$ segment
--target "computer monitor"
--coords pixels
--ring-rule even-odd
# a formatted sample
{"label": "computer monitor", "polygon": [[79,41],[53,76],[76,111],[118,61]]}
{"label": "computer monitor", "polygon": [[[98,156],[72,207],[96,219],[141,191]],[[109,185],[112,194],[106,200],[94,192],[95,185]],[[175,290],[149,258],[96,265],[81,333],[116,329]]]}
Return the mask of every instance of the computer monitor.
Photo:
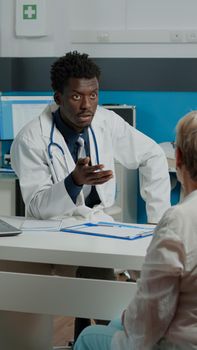
{"label": "computer monitor", "polygon": [[31,94],[19,94],[15,95],[9,94],[2,94],[0,97],[0,140],[13,140],[22,127],[34,118],[39,116],[45,107],[49,104],[53,103],[53,95],[47,94]]}
{"label": "computer monitor", "polygon": [[136,108],[135,106],[123,104],[124,105],[108,104],[103,104],[102,106],[115,112],[119,115],[127,122],[131,125],[131,126],[136,127]]}

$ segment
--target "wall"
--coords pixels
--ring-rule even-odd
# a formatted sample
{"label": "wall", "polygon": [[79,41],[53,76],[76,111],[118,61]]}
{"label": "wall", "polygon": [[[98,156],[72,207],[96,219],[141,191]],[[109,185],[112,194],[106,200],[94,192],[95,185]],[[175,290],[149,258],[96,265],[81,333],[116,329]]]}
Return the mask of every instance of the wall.
{"label": "wall", "polygon": [[[15,17],[16,9],[16,0],[0,0],[0,57],[48,57],[61,55],[66,51],[76,49],[87,52],[93,57],[196,57],[197,51],[197,29],[196,20],[197,4],[196,0],[189,0],[185,1],[175,0],[98,0],[39,0],[46,1],[47,11],[47,36],[39,37],[17,37],[15,29],[16,20]],[[73,43],[74,31],[78,31],[77,36],[81,33],[85,39],[86,43]],[[93,33],[94,34],[93,43],[87,43]],[[109,32],[109,38],[104,36]]]}
{"label": "wall", "polygon": [[168,141],[174,141],[175,137],[175,127],[178,120],[185,114],[194,109],[197,109],[197,92],[167,92],[123,91],[100,91],[100,103],[103,104],[121,104],[136,105],[136,126],[138,129],[154,139],[157,143]]}

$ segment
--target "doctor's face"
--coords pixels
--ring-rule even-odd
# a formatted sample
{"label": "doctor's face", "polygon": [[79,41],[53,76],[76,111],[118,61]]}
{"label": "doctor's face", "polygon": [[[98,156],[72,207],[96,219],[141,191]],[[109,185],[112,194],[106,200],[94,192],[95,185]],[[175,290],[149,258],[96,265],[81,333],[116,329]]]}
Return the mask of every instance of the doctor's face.
{"label": "doctor's face", "polygon": [[56,103],[58,103],[60,107],[60,111],[62,119],[72,128],[76,131],[80,132],[86,127],[90,125],[94,116],[97,107],[98,101],[98,93],[99,85],[96,77],[91,79],[80,78],[70,78],[68,84],[65,88],[63,93],[57,92],[55,96]]}

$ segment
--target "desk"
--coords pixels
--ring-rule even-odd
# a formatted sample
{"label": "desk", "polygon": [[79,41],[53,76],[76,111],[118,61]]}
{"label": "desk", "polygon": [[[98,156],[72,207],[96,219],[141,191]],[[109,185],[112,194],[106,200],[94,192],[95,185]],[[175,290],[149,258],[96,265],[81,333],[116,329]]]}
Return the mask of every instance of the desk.
{"label": "desk", "polygon": [[[126,282],[95,280],[88,280],[80,278],[65,277],[50,275],[44,275],[25,273],[4,272],[0,273],[0,316],[0,329],[4,329],[3,340],[5,344],[10,334],[12,315],[22,315],[21,311],[27,313],[28,320],[34,317],[34,328],[31,326],[31,335],[36,331],[36,339],[35,350],[47,350],[52,349],[51,341],[52,335],[52,315],[82,316],[90,318],[110,319],[118,316],[127,305],[135,291],[135,284]],[[34,231],[29,231],[15,237],[0,238],[0,256],[2,260],[8,260],[24,262],[85,266],[89,266],[140,270],[143,263],[144,257],[151,238],[149,237],[133,241],[124,241],[98,237],[78,235],[60,232]],[[28,343],[31,338],[27,330],[29,321],[21,323],[22,334],[29,335],[18,347],[14,343],[14,349],[26,350],[33,349],[32,345],[28,347]],[[14,218],[6,220],[19,227],[23,218]],[[39,326],[39,333],[35,325],[35,317]],[[12,350],[11,346],[4,347],[5,350]],[[8,331],[9,324],[9,333],[5,340],[5,335]],[[0,332],[0,343],[2,343]],[[8,319],[5,324],[4,319]]]}

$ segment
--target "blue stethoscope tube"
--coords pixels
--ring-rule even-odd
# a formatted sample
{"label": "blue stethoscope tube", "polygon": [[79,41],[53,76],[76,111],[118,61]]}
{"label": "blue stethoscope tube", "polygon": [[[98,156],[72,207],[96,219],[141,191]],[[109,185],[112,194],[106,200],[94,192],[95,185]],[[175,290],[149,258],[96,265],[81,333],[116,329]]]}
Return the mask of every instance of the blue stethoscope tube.
{"label": "blue stethoscope tube", "polygon": [[[52,156],[51,148],[55,146],[56,147],[60,150],[64,157],[64,158],[66,162],[65,153],[62,147],[57,143],[53,142],[53,137],[55,125],[54,117],[53,119],[52,125],[51,129],[50,134],[50,141],[48,147],[48,154],[51,161],[53,164],[53,154]],[[99,159],[98,147],[95,134],[91,126],[89,128],[92,134],[95,149],[96,157],[96,162],[98,166],[99,162],[100,164]]]}

